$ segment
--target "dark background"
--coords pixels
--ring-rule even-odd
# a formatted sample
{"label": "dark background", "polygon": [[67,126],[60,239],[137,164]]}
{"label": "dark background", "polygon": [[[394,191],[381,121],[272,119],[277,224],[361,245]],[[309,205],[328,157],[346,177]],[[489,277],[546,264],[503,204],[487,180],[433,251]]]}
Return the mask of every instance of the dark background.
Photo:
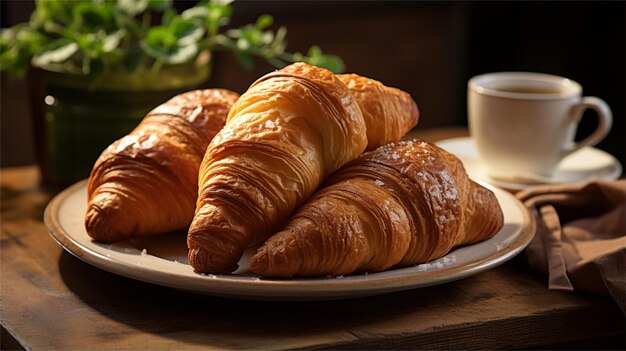
{"label": "dark background", "polygon": [[[258,1],[234,2],[233,26],[253,22],[262,12],[275,16],[275,26],[287,26],[288,50],[305,52],[311,44],[319,44],[325,52],[339,55],[346,63],[348,71],[368,76],[411,93],[419,105],[421,112],[420,128],[466,125],[466,82],[473,75],[496,71],[530,71],[556,74],[576,80],[583,86],[585,95],[602,97],[611,107],[614,115],[614,125],[610,134],[598,147],[613,154],[624,164],[626,149],[625,135],[626,59],[626,1],[608,2],[402,2]],[[1,166],[9,166],[35,163],[28,94],[24,82],[9,82],[3,76],[1,90]],[[252,72],[243,70],[229,53],[215,53],[214,58],[214,73],[205,86],[210,87],[223,87],[242,92],[258,77],[274,68],[260,61]],[[34,6],[32,1],[1,1],[1,23],[3,27],[27,20]],[[579,129],[579,140],[597,126],[595,116],[589,111]],[[181,9],[191,6],[194,2],[177,2],[176,6]]]}

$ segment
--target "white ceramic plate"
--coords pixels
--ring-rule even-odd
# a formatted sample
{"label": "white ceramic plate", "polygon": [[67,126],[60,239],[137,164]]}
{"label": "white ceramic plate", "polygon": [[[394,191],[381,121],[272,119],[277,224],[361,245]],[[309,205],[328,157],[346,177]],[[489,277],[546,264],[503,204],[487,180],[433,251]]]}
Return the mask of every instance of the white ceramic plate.
{"label": "white ceramic plate", "polygon": [[554,174],[549,180],[533,184],[517,183],[491,178],[484,164],[479,157],[475,143],[471,137],[462,137],[442,140],[435,144],[456,155],[463,163],[470,177],[483,181],[498,187],[513,190],[521,190],[541,184],[574,183],[580,183],[598,179],[611,180],[618,179],[622,172],[622,167],[618,160],[608,153],[593,147],[585,147],[565,157],[558,165]]}
{"label": "white ceramic plate", "polygon": [[504,263],[523,250],[530,241],[535,231],[535,224],[521,203],[509,193],[492,187],[504,212],[505,224],[501,231],[489,240],[469,246],[458,248],[438,260],[415,266],[381,272],[340,277],[308,279],[271,279],[261,278],[248,272],[248,260],[252,251],[247,252],[240,262],[240,269],[233,274],[223,275],[201,275],[194,272],[188,263],[185,233],[173,233],[149,238],[135,239],[109,244],[103,244],[92,241],[85,231],[83,221],[86,205],[86,181],[81,181],[58,194],[47,206],[44,217],[45,223],[52,237],[69,252],[85,262],[110,272],[131,278],[156,284],[199,293],[247,299],[298,300],[325,300],[361,297],[435,285],[467,277],[484,271]]}

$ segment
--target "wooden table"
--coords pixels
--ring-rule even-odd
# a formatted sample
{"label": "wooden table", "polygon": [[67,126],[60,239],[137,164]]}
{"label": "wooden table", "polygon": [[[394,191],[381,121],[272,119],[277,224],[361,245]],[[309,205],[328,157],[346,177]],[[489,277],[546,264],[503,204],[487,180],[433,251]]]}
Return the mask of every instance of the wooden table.
{"label": "wooden table", "polygon": [[[624,348],[624,317],[610,298],[579,293],[553,292],[547,290],[545,278],[529,270],[521,259],[517,258],[493,270],[452,283],[410,291],[354,300],[323,302],[262,302],[233,300],[192,294],[116,276],[86,264],[66,252],[50,238],[42,222],[43,211],[54,192],[39,186],[36,167],[1,169],[1,295],[2,349],[90,349],[190,350],[195,349],[285,349],[312,348],[351,349],[388,349],[549,348],[558,347],[575,348]],[[441,132],[424,131],[419,134],[431,140],[467,132],[458,128]]]}

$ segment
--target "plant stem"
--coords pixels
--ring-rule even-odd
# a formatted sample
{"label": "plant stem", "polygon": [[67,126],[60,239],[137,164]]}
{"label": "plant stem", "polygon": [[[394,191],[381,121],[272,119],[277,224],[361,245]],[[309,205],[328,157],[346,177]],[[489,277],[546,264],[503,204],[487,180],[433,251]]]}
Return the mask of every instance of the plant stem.
{"label": "plant stem", "polygon": [[147,32],[151,25],[151,12],[149,11],[145,11],[142,16],[142,20],[141,37],[145,37],[145,33]]}
{"label": "plant stem", "polygon": [[294,54],[289,53],[285,52],[281,53],[282,54],[277,55],[278,58],[284,61],[295,62]]}
{"label": "plant stem", "polygon": [[157,58],[150,68],[150,72],[151,74],[155,74],[159,72],[162,67],[164,63],[162,60],[158,60]]}

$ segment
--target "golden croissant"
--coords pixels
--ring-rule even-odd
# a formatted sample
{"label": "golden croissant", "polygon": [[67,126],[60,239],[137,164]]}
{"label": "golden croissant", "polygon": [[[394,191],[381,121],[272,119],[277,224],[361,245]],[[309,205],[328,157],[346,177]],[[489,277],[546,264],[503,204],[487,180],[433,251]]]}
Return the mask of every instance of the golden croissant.
{"label": "golden croissant", "polygon": [[251,259],[251,271],[262,276],[276,277],[342,275],[357,272],[377,272],[393,267],[409,266],[439,258],[448,253],[455,246],[473,243],[490,238],[503,227],[503,215],[495,195],[487,189],[469,180],[461,163],[456,157],[433,145],[422,141],[410,140],[384,146],[365,154],[345,167],[330,178],[325,187],[317,192],[290,220],[285,229],[268,239]]}
{"label": "golden croissant", "polygon": [[372,150],[387,143],[400,140],[403,136],[417,124],[419,115],[416,105],[410,95],[398,89],[384,86],[381,82],[354,74],[344,74],[336,76],[348,86],[352,95],[357,101],[363,115],[366,126],[368,143],[367,150]]}
{"label": "golden croissant", "polygon": [[[367,147],[370,134],[373,145],[397,140],[418,122],[418,112],[416,104],[408,94],[399,90],[385,87],[380,83],[356,76],[337,76],[327,70],[302,63],[297,63],[275,72],[268,74],[256,81],[231,109],[224,129],[216,136],[207,149],[199,174],[199,191],[195,216],[188,233],[189,261],[196,271],[207,273],[227,273],[235,270],[244,250],[249,246],[258,244],[282,228],[295,209],[311,195],[326,177],[360,155]],[[349,85],[358,86],[358,94],[352,95]]]}
{"label": "golden croissant", "polygon": [[124,239],[133,236],[153,235],[187,228],[193,217],[197,192],[198,169],[208,144],[223,126],[229,110],[239,96],[235,92],[221,89],[209,89],[189,92],[176,96],[148,113],[141,122],[131,133],[116,141],[103,152],[94,165],[88,183],[88,206],[85,218],[85,226],[88,234],[97,241],[108,242]]}

